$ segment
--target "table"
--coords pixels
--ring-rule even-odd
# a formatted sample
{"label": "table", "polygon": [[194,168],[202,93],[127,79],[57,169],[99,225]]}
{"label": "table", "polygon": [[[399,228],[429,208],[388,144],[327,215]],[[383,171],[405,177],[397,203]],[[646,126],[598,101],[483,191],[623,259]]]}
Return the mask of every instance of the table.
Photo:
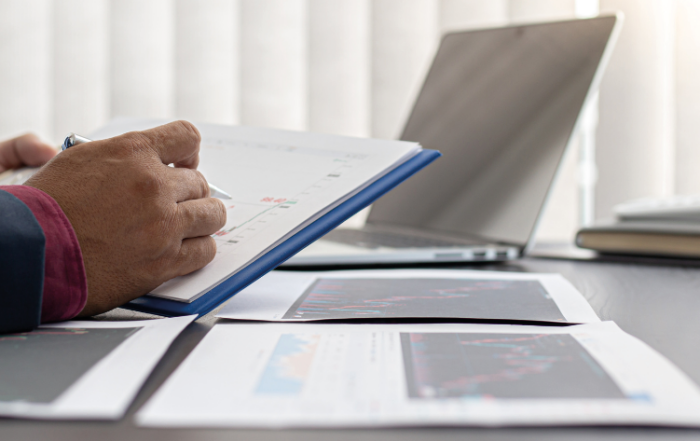
{"label": "table", "polygon": [[[428,439],[435,440],[597,440],[700,439],[700,430],[651,428],[523,428],[489,429],[460,428],[309,430],[142,429],[134,425],[133,416],[218,320],[210,314],[192,324],[181,334],[150,376],[125,418],[118,422],[55,422],[0,419],[0,440],[48,440],[73,441],[90,439],[139,441],[222,440],[270,441],[365,440],[407,441]],[[700,385],[700,265],[673,261],[665,264],[615,261],[585,261],[527,258],[497,265],[487,265],[476,268],[488,270],[561,273],[583,293],[602,320],[615,320],[623,330],[641,339],[667,357]],[[139,314],[119,310],[99,317],[110,320],[145,317]]]}

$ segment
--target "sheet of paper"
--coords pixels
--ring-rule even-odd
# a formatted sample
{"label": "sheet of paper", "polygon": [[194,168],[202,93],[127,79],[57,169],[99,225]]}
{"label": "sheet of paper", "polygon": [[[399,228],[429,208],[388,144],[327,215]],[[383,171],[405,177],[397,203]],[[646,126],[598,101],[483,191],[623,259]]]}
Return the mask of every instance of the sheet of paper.
{"label": "sheet of paper", "polygon": [[[420,151],[419,144],[398,141],[365,139],[268,129],[197,124],[202,136],[199,168],[210,182],[232,195],[232,200],[225,200],[228,219],[225,227],[214,235],[217,243],[217,256],[207,267],[190,275],[171,280],[157,288],[151,295],[176,300],[190,302],[244,267],[256,258],[320,217]],[[107,138],[132,130],[141,130],[161,124],[166,121],[121,119],[113,122],[92,136],[96,139]]]}
{"label": "sheet of paper", "polygon": [[296,322],[303,321],[355,319],[446,318],[532,321],[564,323],[590,323],[600,321],[586,300],[565,278],[558,274],[515,273],[461,270],[364,270],[360,271],[315,272],[293,272],[273,271],[236,295],[224,305],[218,316],[229,319]]}
{"label": "sheet of paper", "polygon": [[20,169],[10,170],[0,173],[0,185],[21,185],[38,171],[40,169],[37,167],[25,167]]}
{"label": "sheet of paper", "polygon": [[319,427],[451,425],[497,426],[502,425],[553,425],[624,424],[700,426],[700,394],[696,386],[672,364],[642,342],[620,330],[613,322],[561,327],[470,324],[383,325],[284,324],[217,324],[137,415],[137,423],[142,426],[177,427]]}
{"label": "sheet of paper", "polygon": [[21,418],[70,419],[118,419],[122,417],[141,386],[172,342],[196,316],[188,316],[169,319],[117,322],[73,321],[45,325],[32,332],[0,335],[0,415]]}

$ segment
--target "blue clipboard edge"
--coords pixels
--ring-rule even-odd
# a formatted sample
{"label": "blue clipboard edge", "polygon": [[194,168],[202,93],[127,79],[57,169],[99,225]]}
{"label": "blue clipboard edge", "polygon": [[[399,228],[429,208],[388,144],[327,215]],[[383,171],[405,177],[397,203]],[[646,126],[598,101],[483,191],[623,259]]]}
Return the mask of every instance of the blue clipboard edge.
{"label": "blue clipboard edge", "polygon": [[423,150],[345,202],[297,233],[282,244],[271,250],[231,277],[190,303],[186,303],[154,297],[144,296],[136,299],[123,306],[128,309],[153,314],[171,317],[196,314],[200,316],[207,314],[252,283],[275,268],[313,242],[333,229],[350,217],[372,203],[380,197],[441,156],[440,152],[433,150]]}

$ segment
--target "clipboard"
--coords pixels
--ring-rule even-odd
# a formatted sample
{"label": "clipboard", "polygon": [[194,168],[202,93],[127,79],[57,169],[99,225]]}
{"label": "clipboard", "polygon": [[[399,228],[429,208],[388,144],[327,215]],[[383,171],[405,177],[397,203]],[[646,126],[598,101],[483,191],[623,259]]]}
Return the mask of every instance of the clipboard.
{"label": "clipboard", "polygon": [[300,251],[307,246],[330,231],[414,174],[441,156],[441,152],[424,149],[390,172],[282,243],[269,251],[192,302],[188,303],[145,295],[131,301],[122,307],[132,310],[169,317],[189,315],[205,315]]}

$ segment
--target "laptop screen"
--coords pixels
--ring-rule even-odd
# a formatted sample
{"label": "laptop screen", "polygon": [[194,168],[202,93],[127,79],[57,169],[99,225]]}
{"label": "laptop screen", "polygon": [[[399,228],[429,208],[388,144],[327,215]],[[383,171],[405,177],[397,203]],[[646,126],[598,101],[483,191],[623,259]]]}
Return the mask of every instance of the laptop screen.
{"label": "laptop screen", "polygon": [[525,246],[532,234],[552,182],[590,88],[617,18],[610,16],[591,19],[518,26],[446,34],[443,39],[400,139],[419,142],[423,147],[440,150],[445,156],[378,200],[370,212],[368,223],[396,225],[461,236],[475,236],[495,241]]}

